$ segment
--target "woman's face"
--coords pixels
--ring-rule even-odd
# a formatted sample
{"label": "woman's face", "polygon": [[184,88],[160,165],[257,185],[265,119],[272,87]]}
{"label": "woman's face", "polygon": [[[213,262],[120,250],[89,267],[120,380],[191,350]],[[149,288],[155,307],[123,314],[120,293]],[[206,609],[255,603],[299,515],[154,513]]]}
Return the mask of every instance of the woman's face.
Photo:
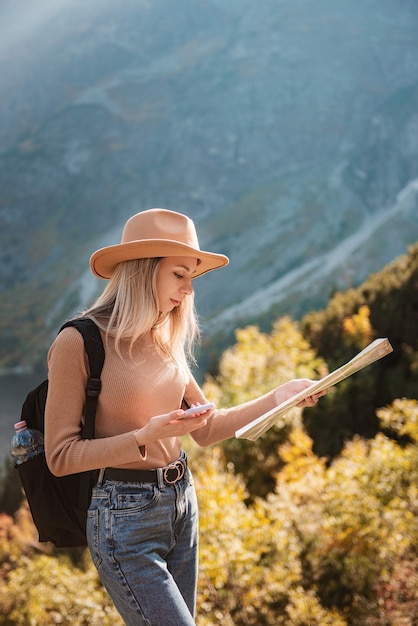
{"label": "woman's face", "polygon": [[158,266],[156,286],[159,309],[161,313],[168,313],[181,303],[184,298],[193,292],[192,277],[197,267],[197,259],[190,257],[166,257],[161,259]]}

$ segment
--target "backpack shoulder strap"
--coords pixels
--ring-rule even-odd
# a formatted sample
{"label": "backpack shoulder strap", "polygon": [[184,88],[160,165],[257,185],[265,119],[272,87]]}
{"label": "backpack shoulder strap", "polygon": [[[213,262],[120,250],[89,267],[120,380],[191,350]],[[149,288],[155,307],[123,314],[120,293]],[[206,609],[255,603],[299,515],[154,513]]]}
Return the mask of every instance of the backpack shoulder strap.
{"label": "backpack shoulder strap", "polygon": [[94,438],[95,417],[97,406],[98,398],[101,388],[101,382],[100,378],[105,358],[105,351],[99,329],[93,321],[89,318],[77,318],[67,322],[61,327],[60,331],[67,327],[74,327],[80,332],[83,337],[85,349],[89,360],[90,376],[87,383],[86,392],[86,399],[84,417],[84,424],[82,430],[82,437],[86,439],[90,439]]}

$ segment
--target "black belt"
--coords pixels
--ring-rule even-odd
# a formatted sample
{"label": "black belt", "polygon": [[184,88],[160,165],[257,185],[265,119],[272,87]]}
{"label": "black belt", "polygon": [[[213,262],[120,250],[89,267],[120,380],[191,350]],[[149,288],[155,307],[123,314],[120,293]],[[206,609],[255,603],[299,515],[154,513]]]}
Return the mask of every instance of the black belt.
{"label": "black belt", "polygon": [[162,468],[158,468],[153,470],[142,470],[111,468],[106,468],[101,476],[101,482],[105,480],[124,482],[149,483],[155,483],[159,484],[162,482],[169,485],[174,484],[180,480],[185,475],[187,467],[187,459],[185,455],[174,462]]}

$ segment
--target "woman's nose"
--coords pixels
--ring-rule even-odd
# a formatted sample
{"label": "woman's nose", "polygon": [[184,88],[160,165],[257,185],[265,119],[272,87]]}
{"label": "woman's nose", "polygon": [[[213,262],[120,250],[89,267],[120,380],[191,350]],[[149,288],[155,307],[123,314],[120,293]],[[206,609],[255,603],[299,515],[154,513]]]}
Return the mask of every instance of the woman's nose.
{"label": "woman's nose", "polygon": [[181,289],[183,293],[190,295],[193,291],[192,281],[190,280],[188,280],[188,281],[184,283]]}

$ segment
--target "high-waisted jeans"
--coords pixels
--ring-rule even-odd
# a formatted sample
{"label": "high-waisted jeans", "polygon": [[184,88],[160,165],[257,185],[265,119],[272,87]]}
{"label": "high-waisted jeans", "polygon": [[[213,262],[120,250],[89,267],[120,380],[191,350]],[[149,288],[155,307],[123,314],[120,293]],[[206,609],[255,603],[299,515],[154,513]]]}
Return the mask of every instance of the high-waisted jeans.
{"label": "high-waisted jeans", "polygon": [[87,540],[92,557],[101,579],[117,609],[128,626],[195,626],[194,618],[197,580],[198,540],[198,516],[196,495],[190,470],[186,469],[185,476],[173,485],[160,485],[149,483],[130,483],[114,481],[106,481],[94,488],[87,523]]}

